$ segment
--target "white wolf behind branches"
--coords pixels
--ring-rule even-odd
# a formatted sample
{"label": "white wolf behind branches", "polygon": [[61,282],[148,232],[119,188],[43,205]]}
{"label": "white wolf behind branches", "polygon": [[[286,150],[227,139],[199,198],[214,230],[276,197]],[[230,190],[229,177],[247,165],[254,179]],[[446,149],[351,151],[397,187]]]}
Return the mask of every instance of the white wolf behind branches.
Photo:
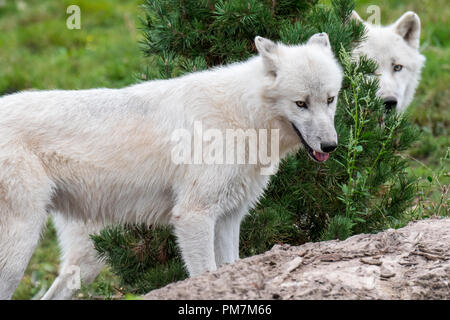
{"label": "white wolf behind branches", "polygon": [[415,91],[420,79],[421,71],[425,61],[425,57],[419,53],[421,23],[417,14],[411,11],[404,13],[394,24],[387,26],[379,26],[364,22],[354,10],[352,18],[359,22],[363,23],[367,31],[367,35],[366,41],[362,42],[360,46],[354,50],[353,55],[357,57],[364,55],[376,61],[378,65],[377,73],[379,77],[379,90],[377,94],[383,99],[386,109],[401,112],[405,111],[413,99]]}
{"label": "white wolf behind branches", "polygon": [[[279,157],[304,145],[311,158],[323,162],[337,146],[337,136],[334,126],[336,103],[342,80],[342,71],[331,50],[328,35],[315,34],[305,45],[285,46],[260,37],[254,38],[259,55],[244,62],[168,80],[151,81],[121,89],[100,89],[73,91],[45,91],[23,92],[0,98],[0,298],[10,298],[19,282],[37,243],[50,211],[54,212],[64,254],[61,273],[64,277],[64,267],[73,263],[80,264],[85,281],[93,279],[102,265],[92,262],[95,257],[88,236],[98,225],[114,223],[145,223],[149,225],[172,224],[182,256],[191,277],[238,259],[240,221],[262,194],[270,178],[261,174],[262,161],[252,164],[177,164],[172,161],[172,151],[176,144],[171,138],[174,130],[183,129],[193,133],[194,123],[201,120],[203,127],[223,131],[230,129],[276,130],[279,134]],[[68,298],[72,293],[64,288],[64,278],[55,281],[56,290],[51,289],[45,298]],[[203,150],[203,157],[217,142],[213,140]],[[74,230],[70,221],[88,221],[87,226],[79,223]],[[248,149],[243,148],[244,159],[249,158]]]}
{"label": "white wolf behind branches", "polygon": [[[367,38],[353,53],[355,57],[365,55],[374,60],[380,65],[378,70],[380,86],[378,94],[385,102],[386,110],[394,109],[398,112],[404,111],[410,103],[413,97],[425,59],[419,52],[419,43],[421,26],[419,17],[414,12],[406,12],[394,24],[387,26],[374,26],[363,21],[355,11],[352,17],[365,25],[367,32]],[[97,230],[94,223],[87,224],[82,221],[69,221],[63,216],[56,214],[54,220],[63,253],[60,274],[44,297],[46,299],[65,299],[71,296],[73,290],[68,288],[67,282],[74,277],[72,266],[79,266],[81,271],[81,277],[84,283],[88,283],[95,279],[98,273],[103,268],[103,263],[97,259],[97,254],[89,238],[89,234],[100,231],[102,225],[97,225]]]}

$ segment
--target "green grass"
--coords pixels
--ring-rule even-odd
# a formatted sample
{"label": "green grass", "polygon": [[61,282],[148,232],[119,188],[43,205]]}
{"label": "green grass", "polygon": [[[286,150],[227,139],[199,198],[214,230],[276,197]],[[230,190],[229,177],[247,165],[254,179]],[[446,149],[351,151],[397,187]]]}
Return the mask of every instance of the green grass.
{"label": "green grass", "polygon": [[[33,0],[21,1],[7,0],[6,5],[0,8],[0,95],[26,89],[75,89],[99,87],[122,87],[136,82],[136,75],[150,62],[143,58],[138,43],[140,37],[139,22],[141,0],[122,1],[118,0]],[[422,138],[406,156],[410,159],[410,173],[420,177],[421,184],[417,199],[417,205],[411,214],[411,219],[424,218],[435,214],[448,215],[449,161],[441,160],[449,150],[450,90],[450,33],[450,8],[446,0],[381,0],[376,2],[380,7],[382,24],[391,23],[407,10],[413,10],[420,15],[422,23],[422,50],[427,59],[421,82],[414,101],[410,108],[412,122],[421,127]],[[57,274],[59,258],[54,227],[50,223],[28,266],[24,277],[14,295],[13,299],[29,299],[40,296],[51,284]],[[82,287],[78,298],[116,298],[122,295],[117,278],[106,268],[92,285]],[[66,28],[66,9],[71,3],[81,7],[81,30],[70,30]],[[370,0],[358,1],[357,10],[362,18],[367,18],[366,7],[375,3]]]}
{"label": "green grass", "polygon": [[[134,75],[144,63],[137,41],[140,33],[137,28],[140,1],[100,0],[90,1],[86,0],[74,1],[31,0],[24,2],[26,6],[20,10],[15,1],[7,1],[7,5],[0,9],[0,75],[0,94],[31,88],[42,89],[76,89],[98,87],[121,87],[135,82]],[[78,4],[81,9],[81,30],[69,30],[66,26],[66,8],[71,4]]]}

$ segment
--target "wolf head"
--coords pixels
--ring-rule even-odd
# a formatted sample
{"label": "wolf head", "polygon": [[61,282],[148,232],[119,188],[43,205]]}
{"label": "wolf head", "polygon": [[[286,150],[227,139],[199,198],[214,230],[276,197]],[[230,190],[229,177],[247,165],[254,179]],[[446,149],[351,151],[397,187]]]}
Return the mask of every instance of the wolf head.
{"label": "wolf head", "polygon": [[377,74],[379,77],[379,87],[378,96],[383,100],[387,110],[394,109],[398,112],[404,111],[408,106],[412,100],[420,78],[420,74],[426,58],[419,51],[420,31],[421,27],[420,20],[417,14],[413,12],[405,12],[394,24],[387,26],[375,26],[364,22],[354,10],[352,17],[356,21],[364,24],[367,31],[367,38],[353,53],[355,57],[364,55],[376,61],[378,65]]}
{"label": "wolf head", "polygon": [[255,45],[262,59],[266,77],[266,83],[264,96],[276,115],[290,122],[291,128],[289,128],[290,134],[296,134],[313,160],[323,162],[328,158],[328,154],[337,148],[337,135],[334,125],[334,117],[336,109],[337,96],[341,86],[342,76],[342,70],[333,55],[327,34],[321,33],[311,37],[306,44],[297,46],[288,46],[281,44],[277,44],[267,39],[260,37],[255,37]]}

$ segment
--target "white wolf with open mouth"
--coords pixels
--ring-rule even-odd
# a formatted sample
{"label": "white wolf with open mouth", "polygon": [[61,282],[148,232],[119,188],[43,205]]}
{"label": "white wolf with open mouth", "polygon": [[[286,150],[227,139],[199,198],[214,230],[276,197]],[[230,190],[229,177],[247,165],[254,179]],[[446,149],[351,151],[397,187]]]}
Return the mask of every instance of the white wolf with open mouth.
{"label": "white wolf with open mouth", "polygon": [[359,22],[363,22],[367,32],[366,36],[366,41],[362,42],[360,46],[354,50],[353,55],[356,57],[364,55],[376,61],[378,65],[377,73],[379,77],[379,89],[378,94],[383,101],[387,110],[395,109],[398,113],[405,111],[412,100],[420,79],[421,71],[425,61],[425,57],[419,53],[421,24],[419,17],[416,13],[410,11],[405,13],[394,23],[388,26],[379,26],[364,22],[354,10],[352,18]]}
{"label": "white wolf with open mouth", "polygon": [[[400,112],[405,110],[410,103],[419,80],[422,67],[425,59],[419,52],[419,42],[421,25],[419,17],[414,12],[407,12],[403,15],[393,24],[389,26],[376,26],[363,22],[357,13],[353,11],[353,19],[365,24],[368,33],[366,39],[353,53],[355,57],[365,55],[377,61],[379,65],[378,69],[380,88],[378,95],[384,100],[387,109],[394,109]],[[62,251],[62,263],[60,267],[60,274],[44,297],[48,299],[63,299],[70,298],[72,291],[67,284],[75,277],[73,273],[73,266],[79,266],[84,283],[91,283],[103,267],[103,263],[99,261],[92,243],[89,238],[89,234],[96,233],[105,225],[93,222],[87,223],[77,220],[68,220],[65,216],[58,214],[53,217]],[[316,154],[321,157],[326,157],[326,154]],[[313,149],[307,148],[310,152]]]}
{"label": "white wolf with open mouth", "polygon": [[[337,96],[342,82],[342,71],[331,50],[328,36],[323,33],[314,35],[305,45],[285,46],[260,37],[254,38],[259,55],[244,62],[168,80],[151,81],[120,89],[101,89],[70,91],[45,91],[23,92],[0,98],[0,299],[10,298],[23,275],[50,212],[54,212],[64,255],[61,274],[45,298],[69,298],[72,292],[68,287],[64,268],[79,264],[84,281],[92,279],[99,269],[95,256],[87,235],[99,225],[117,223],[145,223],[149,225],[172,224],[185,264],[191,277],[238,259],[240,221],[262,194],[270,178],[260,174],[261,164],[215,164],[178,165],[171,161],[171,150],[175,147],[170,135],[177,129],[193,130],[193,123],[200,120],[205,129],[212,128],[223,131],[227,129],[279,130],[279,157],[299,148],[302,143],[315,161],[325,161],[338,144],[334,124]],[[70,221],[85,221],[87,228],[77,222],[72,230]]]}

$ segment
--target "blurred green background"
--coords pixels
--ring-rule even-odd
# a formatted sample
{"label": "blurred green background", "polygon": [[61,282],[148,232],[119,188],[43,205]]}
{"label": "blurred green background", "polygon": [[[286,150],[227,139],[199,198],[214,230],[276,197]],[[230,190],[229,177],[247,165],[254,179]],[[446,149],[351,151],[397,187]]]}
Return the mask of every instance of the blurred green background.
{"label": "blurred green background", "polygon": [[[0,95],[27,89],[74,89],[104,87],[122,87],[136,82],[144,68],[152,65],[152,59],[143,57],[139,47],[140,32],[141,0],[0,0]],[[417,196],[417,219],[437,214],[448,214],[448,195],[450,170],[448,163],[450,141],[448,133],[450,117],[450,38],[450,10],[447,0],[386,0],[370,1],[357,1],[357,11],[363,19],[371,15],[365,11],[369,5],[376,4],[381,8],[381,24],[391,23],[407,10],[412,10],[419,14],[422,23],[421,50],[427,59],[420,85],[410,109],[411,120],[421,128],[422,135],[419,143],[407,154],[411,165],[410,173],[421,177],[421,186]],[[14,296],[15,299],[39,298],[51,284],[57,274],[59,254],[54,231],[50,221],[49,226],[27,269],[26,273]],[[93,284],[83,287],[78,298],[121,298],[122,292],[114,275],[106,268]],[[66,27],[67,7],[74,4],[81,8],[81,30],[70,30]],[[442,160],[447,154],[447,161]],[[325,5],[330,1],[322,1]]]}

